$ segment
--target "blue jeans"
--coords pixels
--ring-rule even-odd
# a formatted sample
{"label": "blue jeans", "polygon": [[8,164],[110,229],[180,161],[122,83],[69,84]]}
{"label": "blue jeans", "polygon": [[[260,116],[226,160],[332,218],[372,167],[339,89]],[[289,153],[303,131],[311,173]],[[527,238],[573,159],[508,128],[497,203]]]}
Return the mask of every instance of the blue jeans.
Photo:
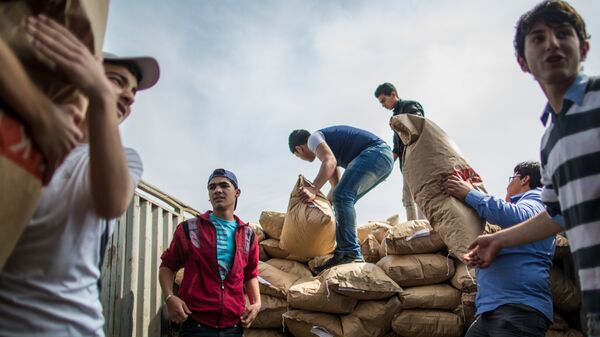
{"label": "blue jeans", "polygon": [[507,304],[501,306],[495,310],[481,314],[477,318],[472,324],[465,335],[466,337],[544,337],[550,323],[546,317],[540,312],[528,306],[517,304]]}
{"label": "blue jeans", "polygon": [[336,187],[334,189],[332,195],[333,206],[336,219],[336,236],[337,246],[334,255],[337,258],[362,258],[362,255],[356,232],[356,214],[354,206],[359,199],[390,175],[393,167],[393,159],[390,147],[386,144],[381,144],[364,149],[359,155],[350,162]]}

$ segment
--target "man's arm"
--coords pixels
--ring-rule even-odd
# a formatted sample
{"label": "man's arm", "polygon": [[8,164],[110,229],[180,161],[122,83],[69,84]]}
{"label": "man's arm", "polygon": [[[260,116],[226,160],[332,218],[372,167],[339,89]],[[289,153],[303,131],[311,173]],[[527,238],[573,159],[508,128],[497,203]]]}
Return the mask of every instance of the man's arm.
{"label": "man's arm", "polygon": [[34,44],[38,50],[54,62],[89,99],[89,104],[87,113],[88,133],[90,148],[90,185],[94,209],[97,215],[104,218],[114,218],[120,216],[126,209],[133,194],[134,188],[127,163],[118,128],[116,88],[108,81],[102,65],[78,39],[69,31],[54,21],[41,15],[35,18],[31,16],[28,21],[28,30],[35,39]]}
{"label": "man's arm", "polygon": [[493,234],[479,236],[469,247],[470,250],[464,257],[471,265],[483,268],[488,267],[501,249],[507,247],[513,247],[541,240],[564,231],[563,227],[552,219],[548,213],[544,211],[522,223],[500,231]]}
{"label": "man's arm", "polygon": [[163,294],[165,297],[165,302],[168,309],[169,319],[177,323],[181,323],[185,321],[191,313],[185,302],[173,293],[173,284],[175,273],[171,269],[167,267],[161,266],[159,269],[159,281]]}
{"label": "man's arm", "polygon": [[316,149],[316,157],[321,161],[321,165],[318,174],[313,182],[313,186],[302,187],[299,192],[301,199],[308,203],[313,201],[320,190],[326,182],[330,180],[336,171],[337,167],[337,161],[333,153],[327,143],[323,142],[318,145]]}
{"label": "man's arm", "polygon": [[244,287],[249,300],[250,304],[246,309],[241,319],[244,328],[249,328],[252,322],[253,322],[261,308],[261,302],[259,288],[258,278],[255,277],[245,282]]}
{"label": "man's arm", "polygon": [[3,72],[0,76],[0,96],[25,122],[30,131],[29,134],[46,159],[48,165],[44,179],[48,181],[51,175],[71,149],[82,140],[82,134],[78,126],[82,118],[82,114],[76,107],[68,105],[64,106],[57,106],[35,86],[14,54],[0,36],[0,68]]}

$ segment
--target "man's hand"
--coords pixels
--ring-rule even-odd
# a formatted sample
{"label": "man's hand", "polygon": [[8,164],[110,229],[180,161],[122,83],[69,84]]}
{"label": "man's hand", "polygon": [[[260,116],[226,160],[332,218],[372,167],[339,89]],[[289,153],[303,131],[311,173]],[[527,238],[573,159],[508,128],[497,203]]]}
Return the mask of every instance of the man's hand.
{"label": "man's hand", "polygon": [[469,252],[462,257],[472,266],[476,266],[482,268],[488,267],[501,249],[502,248],[500,242],[494,234],[488,235],[482,235],[477,238],[468,248]]}
{"label": "man's hand", "polygon": [[169,317],[170,320],[176,323],[182,323],[187,320],[188,317],[191,313],[184,301],[175,295],[170,297],[166,303],[167,305]]}
{"label": "man's hand", "polygon": [[259,312],[261,307],[261,303],[255,303],[247,306],[244,313],[241,318],[241,321],[244,328],[249,328]]}
{"label": "man's hand", "polygon": [[75,146],[82,140],[83,136],[79,126],[83,118],[83,113],[74,105],[69,104],[57,106],[48,100],[47,109],[37,123],[31,124],[31,137],[46,159],[47,167],[44,173],[43,181],[47,184],[54,172],[71,150]]}
{"label": "man's hand", "polygon": [[85,45],[78,40],[79,39],[67,29],[55,21],[43,15],[28,17],[27,24],[27,31],[34,39],[34,47],[44,55],[54,62],[67,76],[73,83],[80,90],[92,100],[98,98],[112,95],[116,97],[115,89],[110,83],[105,74],[103,66],[100,60],[94,57]]}
{"label": "man's hand", "polygon": [[298,193],[301,200],[306,203],[310,203],[315,199],[317,194],[318,194],[319,190],[312,186],[309,186],[305,187],[301,187],[298,189]]}
{"label": "man's hand", "polygon": [[473,189],[473,186],[458,175],[451,174],[446,177],[446,179],[443,184],[443,187],[446,193],[462,201],[464,201],[469,191]]}

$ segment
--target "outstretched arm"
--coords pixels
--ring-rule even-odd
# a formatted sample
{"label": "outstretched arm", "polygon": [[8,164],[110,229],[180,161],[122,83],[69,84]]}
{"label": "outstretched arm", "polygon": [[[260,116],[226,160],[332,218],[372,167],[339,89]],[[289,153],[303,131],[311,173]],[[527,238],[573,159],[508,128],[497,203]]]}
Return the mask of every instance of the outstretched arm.
{"label": "outstretched arm", "polygon": [[470,251],[463,256],[471,265],[483,268],[488,267],[501,249],[507,247],[513,247],[541,240],[561,232],[565,229],[550,217],[548,213],[544,211],[522,223],[500,231],[493,234],[479,236],[469,247]]}
{"label": "outstretched arm", "polygon": [[82,118],[82,113],[73,105],[57,106],[38,89],[28,76],[20,62],[2,39],[0,37],[0,68],[3,72],[0,76],[0,96],[25,122],[30,131],[29,134],[46,159],[48,167],[45,173],[44,181],[48,181],[51,175],[73,147],[82,140],[82,134],[78,126]]}
{"label": "outstretched arm", "polygon": [[38,50],[54,62],[89,99],[89,105],[86,118],[88,130],[88,138],[90,146],[90,185],[94,208],[98,216],[105,218],[114,218],[119,216],[126,210],[134,190],[134,186],[129,171],[118,128],[117,107],[117,89],[109,81],[106,76],[102,65],[78,39],[69,31],[54,21],[41,15],[37,17],[30,17],[28,21],[28,30],[35,40],[34,44]]}
{"label": "outstretched arm", "polygon": [[[316,157],[322,162],[318,173],[312,185],[314,186],[302,187],[299,192],[300,197],[306,202],[310,202],[315,199],[316,195],[328,180],[331,182],[332,177],[336,174],[337,162],[333,153],[327,143],[323,142],[316,147]],[[336,186],[333,184],[332,188]]]}

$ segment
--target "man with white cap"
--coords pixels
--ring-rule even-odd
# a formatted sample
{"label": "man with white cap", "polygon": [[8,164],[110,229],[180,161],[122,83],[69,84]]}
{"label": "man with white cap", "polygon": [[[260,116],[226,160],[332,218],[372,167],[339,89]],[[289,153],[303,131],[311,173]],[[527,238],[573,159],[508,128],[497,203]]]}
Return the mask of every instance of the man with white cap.
{"label": "man with white cap", "polygon": [[104,336],[103,328],[104,322],[98,289],[103,242],[112,231],[112,219],[119,217],[127,208],[143,171],[139,155],[132,149],[122,147],[118,125],[129,116],[136,92],[153,86],[159,78],[158,62],[151,58],[120,58],[110,54],[105,58],[104,67],[75,36],[59,24],[44,16],[28,18],[27,27],[37,49],[55,63],[89,100],[87,112],[82,114],[81,129],[84,141],[74,148],[56,172],[43,193],[37,209],[0,276],[0,336]]}

